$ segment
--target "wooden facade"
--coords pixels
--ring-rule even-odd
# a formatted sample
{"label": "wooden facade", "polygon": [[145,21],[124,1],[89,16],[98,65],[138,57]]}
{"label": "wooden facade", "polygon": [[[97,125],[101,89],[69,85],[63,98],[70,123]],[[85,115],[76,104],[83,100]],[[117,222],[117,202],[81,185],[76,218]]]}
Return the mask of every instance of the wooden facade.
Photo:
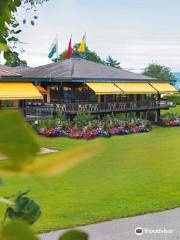
{"label": "wooden facade", "polygon": [[[116,69],[105,65],[84,60],[85,59],[70,59],[58,63],[54,63],[38,67],[25,70],[17,76],[16,74],[9,76],[1,76],[1,81],[8,82],[30,82],[35,85],[43,87],[45,91],[43,95],[43,100],[25,100],[26,110],[26,114],[29,116],[34,115],[47,116],[56,114],[58,111],[62,111],[69,115],[73,116],[79,111],[86,111],[98,115],[126,113],[135,113],[137,117],[143,114],[147,118],[153,114],[154,114],[154,121],[158,121],[160,114],[160,109],[168,109],[175,106],[175,103],[161,100],[161,93],[163,92],[157,89],[152,84],[158,84],[162,86],[168,82],[166,82],[120,69]],[[89,86],[94,85],[99,83],[104,84],[105,92],[99,88],[99,92]],[[173,93],[177,91],[174,88],[169,86],[169,89],[165,89],[163,93]],[[116,91],[112,93],[108,86],[111,84]],[[140,90],[140,85],[146,85],[145,89]],[[131,91],[127,91],[126,85],[131,87]],[[133,91],[133,86],[135,90]]]}

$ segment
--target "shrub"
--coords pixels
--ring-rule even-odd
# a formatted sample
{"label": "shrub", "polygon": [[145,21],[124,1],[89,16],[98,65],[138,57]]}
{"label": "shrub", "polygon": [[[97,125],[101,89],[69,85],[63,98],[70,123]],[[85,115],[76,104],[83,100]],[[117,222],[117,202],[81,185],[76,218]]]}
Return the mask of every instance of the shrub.
{"label": "shrub", "polygon": [[62,123],[67,120],[66,115],[64,112],[60,111],[59,110],[56,114],[56,116],[60,123]]}
{"label": "shrub", "polygon": [[34,127],[41,128],[51,128],[56,127],[59,123],[59,119],[57,118],[49,118],[45,119],[42,119],[35,121],[34,125],[36,126]]}
{"label": "shrub", "polygon": [[164,96],[162,99],[174,102],[178,105],[180,105],[180,95],[178,94],[179,95],[174,94],[172,95]]}
{"label": "shrub", "polygon": [[93,119],[94,118],[93,115],[89,114],[91,113],[80,111],[78,111],[76,116],[75,116],[73,120],[74,124],[79,128],[77,129],[81,129],[89,124]]}

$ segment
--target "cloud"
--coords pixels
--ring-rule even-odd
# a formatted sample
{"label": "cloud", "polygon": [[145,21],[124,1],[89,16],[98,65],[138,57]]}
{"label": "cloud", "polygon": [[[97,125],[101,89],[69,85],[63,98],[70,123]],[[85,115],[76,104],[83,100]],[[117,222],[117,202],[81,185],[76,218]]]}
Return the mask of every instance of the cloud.
{"label": "cloud", "polygon": [[[47,57],[50,45],[57,33],[59,36],[59,48],[61,52],[66,48],[71,32],[73,35],[73,42],[79,42],[85,30],[87,37],[87,43],[90,49],[94,50],[105,59],[109,54],[120,61],[122,67],[138,70],[144,68],[148,63],[154,62],[171,67],[174,70],[180,71],[180,36],[179,25],[180,17],[179,13],[180,1],[176,0],[167,1],[161,0],[153,0],[149,1],[137,0],[114,0],[110,1],[106,0],[80,0],[76,1],[72,0],[54,0],[46,3],[38,8],[38,19],[34,28],[28,24],[23,27],[23,31],[19,38],[28,44],[23,46],[26,51],[22,56],[23,60],[25,58],[31,66],[36,66],[45,64],[49,62]],[[20,20],[26,17],[28,23],[33,16],[21,10],[18,15]]]}

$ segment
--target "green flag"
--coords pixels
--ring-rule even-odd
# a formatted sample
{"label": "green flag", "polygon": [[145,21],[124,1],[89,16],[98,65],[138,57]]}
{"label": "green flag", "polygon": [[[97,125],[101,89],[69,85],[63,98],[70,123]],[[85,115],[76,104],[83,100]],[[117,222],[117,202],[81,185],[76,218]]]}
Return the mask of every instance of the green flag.
{"label": "green flag", "polygon": [[52,44],[50,48],[49,55],[48,53],[48,58],[51,58],[49,59],[53,58],[53,57],[55,53],[57,58],[58,56],[58,39],[56,38]]}

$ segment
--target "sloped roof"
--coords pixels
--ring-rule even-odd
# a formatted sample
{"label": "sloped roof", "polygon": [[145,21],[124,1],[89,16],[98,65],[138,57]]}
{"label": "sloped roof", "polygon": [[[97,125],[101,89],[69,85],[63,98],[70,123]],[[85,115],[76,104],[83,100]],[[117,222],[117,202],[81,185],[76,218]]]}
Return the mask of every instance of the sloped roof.
{"label": "sloped roof", "polygon": [[[0,64],[0,72],[2,72],[2,75],[1,76],[14,76],[21,75],[21,73],[22,73],[28,70],[28,69],[32,69],[29,67],[21,66],[15,67],[11,67],[4,65]],[[4,74],[6,75],[3,75],[3,72],[6,72],[10,74],[11,75]]]}
{"label": "sloped roof", "polygon": [[21,74],[21,75],[28,70],[32,69],[32,67],[26,66],[19,66],[15,67],[11,67],[11,70],[14,72]]}
{"label": "sloped roof", "polygon": [[73,58],[71,59],[65,60],[61,62],[48,64],[46,65],[33,68],[29,69],[22,74],[24,79],[25,78],[39,78],[37,79],[44,78],[58,80],[82,80],[107,81],[131,81],[135,80],[138,81],[157,81],[156,79],[139,74],[128,71],[122,69],[118,69],[102,64],[89,61],[82,59],[77,59]]}
{"label": "sloped roof", "polygon": [[7,77],[18,76],[22,76],[20,74],[13,72],[12,72],[5,70],[0,69],[0,77]]}

